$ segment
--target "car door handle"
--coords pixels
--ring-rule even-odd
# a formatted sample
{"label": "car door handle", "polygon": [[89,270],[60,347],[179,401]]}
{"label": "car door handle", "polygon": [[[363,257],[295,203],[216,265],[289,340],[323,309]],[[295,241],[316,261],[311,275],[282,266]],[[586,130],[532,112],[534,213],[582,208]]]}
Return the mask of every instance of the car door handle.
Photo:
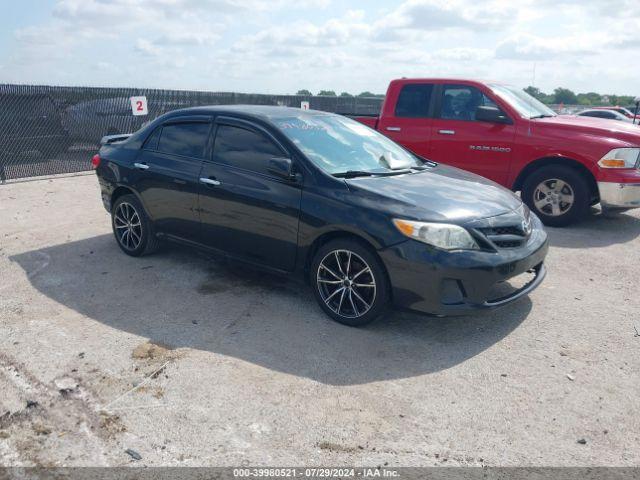
{"label": "car door handle", "polygon": [[439,130],[438,132],[439,134],[448,135],[455,135],[455,130]]}
{"label": "car door handle", "polygon": [[221,184],[221,182],[215,179],[203,177],[199,179],[201,183],[205,183],[204,184],[216,186]]}
{"label": "car door handle", "polygon": [[149,165],[148,165],[144,163],[134,163],[134,167],[141,170],[146,170],[150,168]]}
{"label": "car door handle", "polygon": [[389,126],[390,127],[386,127],[387,132],[388,131],[392,131],[397,132],[401,131],[401,127],[397,127]]}

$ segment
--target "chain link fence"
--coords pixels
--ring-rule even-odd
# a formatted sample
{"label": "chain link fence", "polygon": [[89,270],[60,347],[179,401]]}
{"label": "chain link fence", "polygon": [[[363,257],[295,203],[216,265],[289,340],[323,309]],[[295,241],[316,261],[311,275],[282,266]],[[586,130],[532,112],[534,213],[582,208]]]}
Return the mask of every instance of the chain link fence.
{"label": "chain link fence", "polygon": [[[308,101],[311,109],[354,115],[378,115],[382,102],[381,98],[307,96],[254,94],[146,89],[0,85],[0,182],[20,178],[85,171],[91,169],[90,158],[99,148],[100,139],[106,135],[134,132],[158,116],[175,109],[203,105],[245,104],[286,106],[300,108],[302,101]],[[148,116],[133,116],[130,98],[134,96],[146,96],[148,106]]]}

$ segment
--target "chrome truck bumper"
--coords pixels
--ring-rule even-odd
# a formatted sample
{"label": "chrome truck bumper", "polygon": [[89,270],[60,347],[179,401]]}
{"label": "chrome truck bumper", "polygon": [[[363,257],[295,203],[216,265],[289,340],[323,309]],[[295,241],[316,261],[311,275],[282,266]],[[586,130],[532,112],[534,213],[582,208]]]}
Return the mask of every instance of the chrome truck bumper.
{"label": "chrome truck bumper", "polygon": [[627,209],[640,207],[640,183],[627,183],[605,182],[598,182],[598,186],[600,195],[600,202],[603,208],[608,209]]}

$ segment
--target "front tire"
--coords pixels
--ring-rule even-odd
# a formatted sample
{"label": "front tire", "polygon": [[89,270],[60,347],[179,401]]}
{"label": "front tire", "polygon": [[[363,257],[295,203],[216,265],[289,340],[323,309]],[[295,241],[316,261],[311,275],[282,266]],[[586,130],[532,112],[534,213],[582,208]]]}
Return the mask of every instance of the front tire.
{"label": "front tire", "polygon": [[523,200],[545,225],[555,227],[564,227],[576,222],[585,217],[589,209],[591,201],[588,183],[582,174],[569,167],[558,165],[553,165],[539,169],[526,178],[522,190],[522,196]]}
{"label": "front tire", "polygon": [[122,251],[128,255],[136,257],[151,253],[158,248],[159,241],[155,235],[155,230],[141,203],[134,194],[127,194],[118,198],[112,207],[112,228],[118,244]]}
{"label": "front tire", "polygon": [[322,246],[316,253],[311,264],[310,275],[311,284],[314,288],[314,294],[319,304],[328,316],[340,323],[350,326],[360,326],[370,323],[379,317],[388,306],[390,295],[389,283],[382,263],[374,252],[359,242],[348,239],[333,240]]}

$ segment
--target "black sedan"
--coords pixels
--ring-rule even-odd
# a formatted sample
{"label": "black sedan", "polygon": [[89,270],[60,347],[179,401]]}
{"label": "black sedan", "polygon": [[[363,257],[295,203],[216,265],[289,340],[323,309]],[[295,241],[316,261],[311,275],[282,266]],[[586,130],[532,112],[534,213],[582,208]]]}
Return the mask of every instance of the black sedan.
{"label": "black sedan", "polygon": [[[153,251],[162,238],[219,252],[263,268],[300,276],[309,281],[320,305],[331,318],[348,325],[363,325],[380,316],[390,304],[439,315],[460,314],[501,306],[522,297],[539,285],[545,274],[544,261],[548,247],[547,236],[538,218],[513,193],[479,176],[419,158],[382,135],[353,120],[335,114],[278,107],[244,106],[220,106],[183,109],[166,114],[131,136],[105,138],[103,147],[93,160],[100,183],[104,205],[111,214],[114,234],[120,248],[128,255],[139,256]],[[525,276],[522,284],[503,290],[506,279]]]}

